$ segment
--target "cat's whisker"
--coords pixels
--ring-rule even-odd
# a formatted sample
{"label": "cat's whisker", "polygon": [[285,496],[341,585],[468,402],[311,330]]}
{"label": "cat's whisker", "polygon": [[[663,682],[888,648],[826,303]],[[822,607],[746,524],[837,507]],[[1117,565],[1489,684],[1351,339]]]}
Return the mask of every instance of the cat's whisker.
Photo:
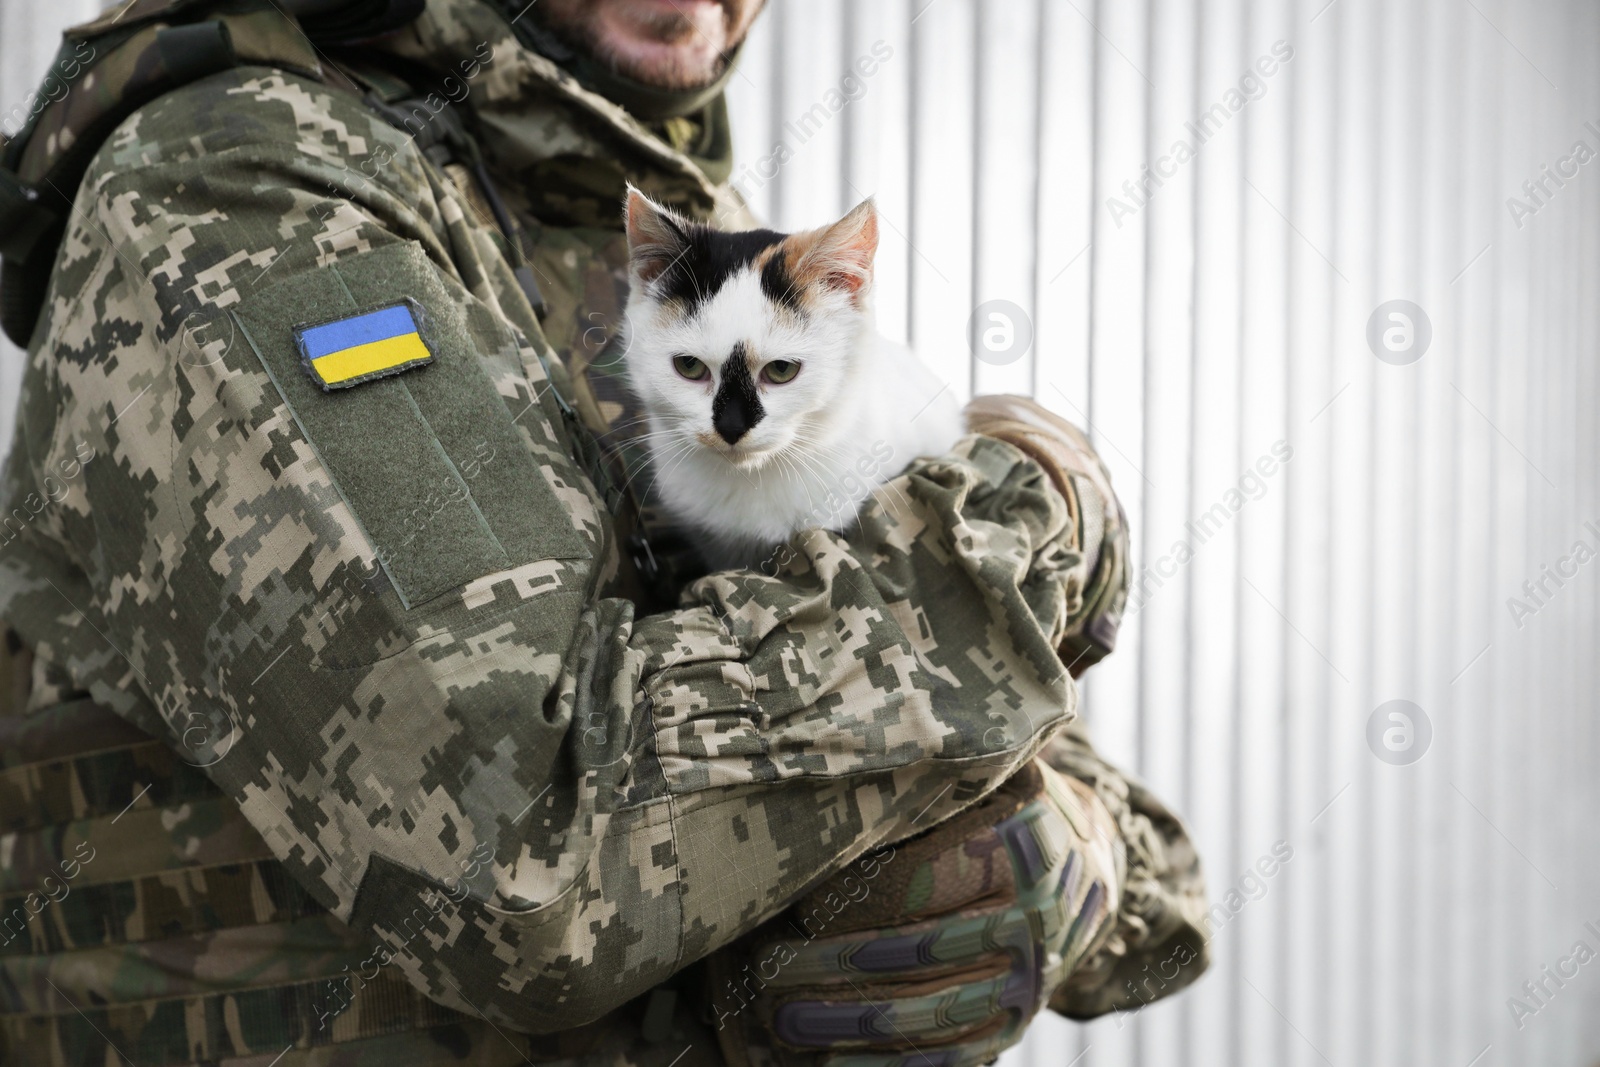
{"label": "cat's whisker", "polygon": [[[829,530],[837,525],[838,506],[826,507],[827,486],[829,480],[827,472],[820,468],[814,459],[800,452],[791,452],[784,459],[795,469],[808,505],[809,525]],[[818,500],[818,489],[822,490],[824,499]]]}
{"label": "cat's whisker", "polygon": [[908,511],[913,510],[913,505],[910,499],[900,487],[898,478],[894,478],[885,482],[870,493],[869,497],[875,497],[880,492],[889,496],[895,501],[897,508]]}
{"label": "cat's whisker", "polygon": [[[795,466],[798,475],[801,463],[814,477],[816,482],[822,483],[824,490],[829,480],[828,473],[813,456],[792,449],[786,451],[786,459]],[[819,515],[820,507],[814,490],[819,487],[814,484],[803,484],[812,513],[818,516],[818,525],[831,526],[837,517],[835,514]]]}
{"label": "cat's whisker", "polygon": [[[639,463],[636,469],[629,474],[620,490],[625,492],[638,476],[646,471],[661,468],[667,460],[675,460],[690,453],[697,444],[691,439],[682,442],[663,459],[651,454]],[[649,484],[638,493],[641,498],[647,496]],[[653,478],[649,485],[655,484]]]}
{"label": "cat's whisker", "polygon": [[650,489],[655,485],[663,472],[661,468],[651,465],[649,469],[653,472],[653,477],[639,489],[638,494],[641,499],[648,499]]}
{"label": "cat's whisker", "polygon": [[[881,492],[888,492],[899,507],[909,509],[912,503],[897,483],[899,478],[890,478],[875,486],[868,486],[867,491],[860,500],[855,502],[858,507],[867,499]],[[815,450],[846,461],[848,465],[862,456],[861,451],[839,444],[808,441],[808,446]]]}
{"label": "cat's whisker", "polygon": [[660,417],[643,414],[634,417],[609,424],[605,432],[597,435],[597,439],[603,440],[614,436],[621,432],[642,424],[647,424]]}
{"label": "cat's whisker", "polygon": [[653,462],[647,461],[638,464],[635,470],[628,474],[623,483],[619,488],[619,492],[625,494],[639,475],[644,472],[654,468]]}
{"label": "cat's whisker", "polygon": [[675,428],[668,429],[653,430],[637,436],[631,440],[642,443],[648,443],[663,440],[690,440],[690,435],[685,434],[682,430]]}
{"label": "cat's whisker", "polygon": [[690,441],[687,445],[674,454],[674,458],[670,463],[652,464],[659,467],[656,477],[651,480],[640,493],[641,497],[648,497],[649,489],[662,477],[669,474],[684,463],[693,452],[697,442]]}
{"label": "cat's whisker", "polygon": [[774,456],[785,471],[794,475],[794,480],[799,488],[807,494],[808,503],[811,499],[810,487],[806,483],[804,473],[796,462],[794,456],[781,451]]}
{"label": "cat's whisker", "polygon": [[803,445],[804,449],[799,453],[814,458],[832,458],[845,461],[847,466],[860,457],[860,451],[837,443],[817,441],[806,436],[803,431],[796,434],[796,443]]}

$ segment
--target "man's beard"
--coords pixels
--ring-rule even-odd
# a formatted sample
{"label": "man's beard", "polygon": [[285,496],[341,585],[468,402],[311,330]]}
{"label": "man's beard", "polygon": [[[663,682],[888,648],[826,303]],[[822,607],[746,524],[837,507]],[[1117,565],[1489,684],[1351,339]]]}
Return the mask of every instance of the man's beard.
{"label": "man's beard", "polygon": [[718,0],[722,15],[720,31],[713,37],[688,14],[678,8],[653,5],[628,6],[626,17],[634,31],[650,40],[649,55],[642,56],[608,35],[602,20],[609,6],[584,0],[541,0],[534,10],[542,25],[574,47],[629,79],[666,90],[694,90],[710,84],[722,75],[746,28],[739,25],[742,16],[754,0]]}

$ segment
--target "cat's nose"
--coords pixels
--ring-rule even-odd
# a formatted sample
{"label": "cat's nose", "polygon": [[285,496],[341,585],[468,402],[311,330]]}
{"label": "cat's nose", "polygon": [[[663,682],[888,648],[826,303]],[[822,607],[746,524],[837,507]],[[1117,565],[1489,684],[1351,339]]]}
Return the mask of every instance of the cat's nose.
{"label": "cat's nose", "polygon": [[718,412],[713,421],[714,428],[720,437],[730,445],[734,445],[747,434],[752,424],[747,418],[742,405],[733,404]]}
{"label": "cat's nose", "polygon": [[730,445],[734,445],[763,418],[765,413],[751,373],[743,342],[736,344],[720,372],[720,382],[712,404],[712,420],[714,429]]}

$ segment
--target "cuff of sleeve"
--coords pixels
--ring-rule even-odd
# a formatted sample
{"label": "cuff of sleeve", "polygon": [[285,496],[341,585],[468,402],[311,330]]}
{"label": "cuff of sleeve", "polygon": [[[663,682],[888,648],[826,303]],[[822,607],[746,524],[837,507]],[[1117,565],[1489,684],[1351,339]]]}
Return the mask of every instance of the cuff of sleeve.
{"label": "cuff of sleeve", "polygon": [[1090,563],[1078,603],[1070,607],[1068,624],[1057,651],[1075,678],[1113,650],[1128,591],[1128,543],[1126,518],[1111,486],[1109,474],[1082,431],[1026,397],[996,395],[976,398],[965,409],[970,430],[1011,443],[1039,463],[1067,503],[1077,548]]}

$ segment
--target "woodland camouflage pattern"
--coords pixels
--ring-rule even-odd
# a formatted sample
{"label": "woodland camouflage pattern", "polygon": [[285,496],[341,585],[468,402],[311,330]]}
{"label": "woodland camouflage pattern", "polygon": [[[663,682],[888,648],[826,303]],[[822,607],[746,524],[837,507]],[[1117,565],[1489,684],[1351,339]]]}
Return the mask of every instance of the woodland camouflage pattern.
{"label": "woodland camouflage pattern", "polygon": [[[627,258],[619,211],[625,179],[674,208],[735,227],[752,223],[726,186],[726,112],[646,128],[522,45],[484,0],[433,0],[423,20],[385,46],[462,75],[489,167],[516,214],[549,311],[541,325],[524,297],[480,197],[352,95],[282,71],[249,67],[215,76],[148,105],[110,137],[81,190],[29,361],[0,502],[0,614],[15,632],[0,658],[13,714],[0,717],[0,1050],[48,1048],[52,1063],[374,1064],[572,1062],[691,1066],[722,1062],[693,964],[776,915],[836,870],[959,813],[1041,753],[1104,800],[1124,855],[1116,920],[1053,1004],[1077,1016],[1134,1006],[1192,980],[1204,955],[1156,992],[1134,984],[1182,944],[1203,950],[1200,869],[1181,826],[1155,799],[1097,758],[1075,724],[1077,692],[1057,650],[1121,613],[1123,572],[1101,566],[1084,523],[1114,509],[1069,505],[1029,453],[994,437],[968,436],[949,457],[920,462],[869,505],[849,538],[810,530],[777,576],[741,571],[698,580],[670,612],[636,614],[607,494],[578,459],[587,443],[562,397],[594,428],[627,422],[613,364]],[[425,307],[435,366],[328,395],[295,362],[293,326],[376,307],[402,294]]]}

